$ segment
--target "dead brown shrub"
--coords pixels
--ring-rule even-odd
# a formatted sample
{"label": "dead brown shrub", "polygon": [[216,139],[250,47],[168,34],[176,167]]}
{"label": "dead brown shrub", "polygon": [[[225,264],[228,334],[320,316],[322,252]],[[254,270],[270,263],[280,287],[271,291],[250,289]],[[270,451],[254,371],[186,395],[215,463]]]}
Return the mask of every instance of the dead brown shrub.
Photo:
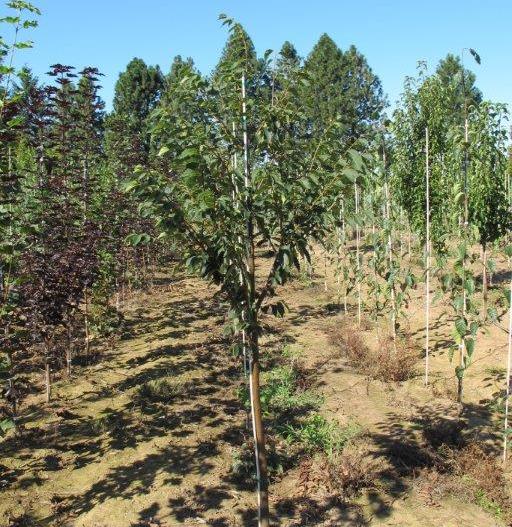
{"label": "dead brown shrub", "polygon": [[416,373],[415,368],[418,358],[418,351],[409,339],[402,338],[398,339],[395,346],[391,337],[381,338],[373,359],[373,372],[374,377],[385,382],[402,382],[413,377]]}
{"label": "dead brown shrub", "polygon": [[480,444],[472,443],[459,449],[445,445],[442,449],[443,464],[425,468],[420,470],[415,481],[415,487],[421,497],[427,505],[438,506],[441,500],[447,496],[453,496],[460,500],[473,503],[479,506],[510,524],[512,520],[512,497],[501,465],[496,456],[488,453]]}
{"label": "dead brown shrub", "polygon": [[363,489],[373,487],[377,478],[376,461],[361,449],[352,448],[348,447],[341,452],[335,454],[329,458],[325,459],[322,468],[326,475],[327,483],[330,492],[341,500],[357,496]]}
{"label": "dead brown shrub", "polygon": [[329,337],[331,344],[337,348],[342,356],[347,358],[357,371],[366,375],[371,378],[387,382],[402,382],[412,377],[416,374],[415,368],[419,355],[418,351],[410,339],[400,337],[395,344],[391,337],[381,338],[376,349],[370,348],[366,343],[359,329],[342,320],[335,328],[331,328]]}
{"label": "dead brown shrub", "polygon": [[338,502],[345,502],[349,499],[358,496],[364,488],[373,488],[378,477],[377,462],[364,448],[349,444],[343,451],[336,453],[331,456],[323,455],[312,458],[304,459],[301,463],[299,469],[299,496],[325,497]]}
{"label": "dead brown shrub", "polygon": [[507,485],[502,466],[495,456],[488,453],[478,443],[471,443],[458,453],[454,453],[453,462],[455,473],[461,476],[469,477],[472,481],[476,491],[483,491],[487,499],[498,505],[504,510],[508,510],[512,517],[512,499],[508,490]]}

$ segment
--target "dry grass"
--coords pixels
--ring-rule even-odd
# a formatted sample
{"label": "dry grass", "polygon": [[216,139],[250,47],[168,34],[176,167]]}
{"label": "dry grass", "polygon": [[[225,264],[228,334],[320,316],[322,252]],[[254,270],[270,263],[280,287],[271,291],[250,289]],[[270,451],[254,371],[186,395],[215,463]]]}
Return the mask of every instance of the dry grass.
{"label": "dry grass", "polygon": [[364,446],[360,444],[349,444],[345,449],[330,456],[322,455],[303,459],[299,467],[299,474],[298,497],[303,497],[328,498],[339,503],[345,503],[349,500],[358,496],[363,489],[374,488],[378,473],[376,460],[371,456]]}
{"label": "dry grass", "polygon": [[331,328],[329,336],[331,344],[339,350],[340,356],[347,358],[356,370],[371,378],[380,380],[384,382],[402,382],[413,377],[416,373],[416,365],[419,355],[417,348],[408,338],[398,338],[395,344],[391,337],[380,338],[377,348],[373,349],[367,345],[361,332],[357,327],[345,320]]}
{"label": "dry grass", "polygon": [[442,499],[448,496],[455,497],[459,500],[473,503],[510,525],[512,521],[512,496],[502,467],[496,456],[487,453],[481,445],[476,443],[471,443],[460,449],[452,448],[444,450],[445,464],[422,469],[418,474],[415,483],[415,487],[419,495],[426,504],[432,506],[439,506]]}

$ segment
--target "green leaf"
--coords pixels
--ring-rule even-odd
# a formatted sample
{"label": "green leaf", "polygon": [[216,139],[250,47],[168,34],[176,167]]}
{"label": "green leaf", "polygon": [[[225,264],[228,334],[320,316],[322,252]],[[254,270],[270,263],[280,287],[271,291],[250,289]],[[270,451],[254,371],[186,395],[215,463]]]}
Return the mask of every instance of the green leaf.
{"label": "green leaf", "polygon": [[474,352],[475,346],[475,341],[471,338],[466,338],[465,341],[465,346],[467,354],[470,358],[471,358]]}
{"label": "green leaf", "polygon": [[458,335],[462,338],[466,335],[467,331],[467,326],[466,321],[462,318],[460,318],[455,321],[455,328],[457,332]]}
{"label": "green leaf", "polygon": [[360,174],[358,171],[350,167],[348,167],[343,170],[342,174],[347,178],[349,182],[353,183],[356,182]]}
{"label": "green leaf", "polygon": [[465,282],[465,288],[468,294],[471,295],[474,293],[475,289],[475,282],[473,278],[468,278]]}
{"label": "green leaf", "polygon": [[134,179],[135,180],[130,180],[123,183],[121,185],[122,190],[127,193],[131,191],[138,186],[139,183],[138,180]]}
{"label": "green leaf", "polygon": [[498,319],[498,314],[497,310],[494,306],[487,308],[487,314],[489,318],[492,322],[496,322]]}
{"label": "green leaf", "polygon": [[169,151],[169,147],[165,146],[163,146],[159,149],[158,156],[160,157],[164,155]]}
{"label": "green leaf", "polygon": [[5,433],[9,430],[14,428],[15,427],[15,423],[11,418],[7,418],[0,421],[0,435],[5,435]]}

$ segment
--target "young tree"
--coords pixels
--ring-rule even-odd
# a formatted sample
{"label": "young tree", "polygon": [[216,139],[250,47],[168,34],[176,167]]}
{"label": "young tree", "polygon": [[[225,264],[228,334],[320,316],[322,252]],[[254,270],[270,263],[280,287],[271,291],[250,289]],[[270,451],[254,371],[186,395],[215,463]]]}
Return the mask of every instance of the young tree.
{"label": "young tree", "polygon": [[487,251],[490,244],[497,240],[510,229],[512,217],[510,212],[504,183],[507,166],[506,148],[507,138],[507,132],[503,125],[503,121],[507,118],[507,110],[505,105],[483,102],[478,106],[474,107],[469,116],[468,131],[470,143],[469,148],[469,157],[471,161],[468,178],[468,222],[478,230],[478,240],[482,248],[482,257],[483,317],[487,317],[488,288]]}
{"label": "young tree", "polygon": [[[328,127],[323,137],[311,140],[308,135],[306,116],[296,104],[298,82],[292,83],[270,100],[266,91],[261,89],[270,68],[268,61],[256,61],[248,38],[240,26],[227,19],[230,30],[229,50],[209,83],[195,72],[184,78],[173,90],[173,100],[194,110],[194,119],[184,118],[164,105],[155,112],[154,139],[161,145],[160,153],[167,158],[171,168],[169,172],[142,171],[137,179],[128,185],[140,198],[143,215],[154,217],[162,236],[175,240],[183,248],[188,265],[219,285],[229,301],[235,330],[241,328],[246,330],[249,357],[250,393],[258,484],[259,524],[264,527],[269,525],[267,461],[260,398],[260,358],[259,337],[262,330],[259,320],[262,311],[270,311],[277,315],[284,314],[284,304],[272,300],[276,287],[285,282],[294,267],[299,267],[299,255],[309,259],[308,246],[310,237],[322,239],[327,227],[326,217],[334,196],[339,196],[346,179],[342,176],[349,159],[332,155],[334,145]],[[259,246],[271,246],[273,255],[270,270],[258,264]],[[236,153],[241,162],[234,168],[231,157]]]}

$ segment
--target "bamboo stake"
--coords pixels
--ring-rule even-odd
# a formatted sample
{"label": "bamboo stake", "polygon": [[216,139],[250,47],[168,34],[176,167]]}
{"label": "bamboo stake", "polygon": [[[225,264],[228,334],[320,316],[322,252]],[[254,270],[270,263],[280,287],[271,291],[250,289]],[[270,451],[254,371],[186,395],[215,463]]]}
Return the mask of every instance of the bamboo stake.
{"label": "bamboo stake", "polygon": [[[467,148],[469,135],[468,130],[468,120],[466,116],[464,124],[465,147],[464,158],[464,216],[462,228],[464,243],[467,239],[467,233],[469,212],[468,205],[468,176],[467,171],[469,162]],[[463,337],[459,346],[459,366],[461,370],[458,380],[457,401],[462,404],[463,394],[463,378],[465,354],[465,340]],[[465,318],[467,309],[467,294],[465,286],[463,286],[463,301],[462,312],[463,318]],[[463,259],[463,272],[464,278],[466,271],[466,258]]]}
{"label": "bamboo stake", "polygon": [[[232,161],[233,165],[232,182],[232,198],[235,207],[237,211],[239,207],[238,199],[239,191],[236,179],[236,172],[238,168],[238,156],[235,148]],[[249,376],[248,356],[247,349],[247,338],[245,326],[241,331],[242,343],[242,354],[244,377],[247,383]],[[250,425],[250,412],[246,411],[246,428],[249,429]],[[234,121],[232,125],[233,140],[236,141],[236,126]],[[240,268],[239,279],[240,277],[240,284],[243,285],[243,273]],[[242,309],[242,322],[245,322],[245,318]],[[241,237],[237,237],[240,244],[242,243]]]}
{"label": "bamboo stake", "polygon": [[357,284],[358,306],[358,326],[362,325],[361,324],[361,292],[360,269],[360,230],[358,214],[359,214],[359,191],[358,186],[356,182],[354,182],[355,205],[356,221],[356,269],[357,275],[356,280]]}
{"label": "bamboo stake", "polygon": [[426,150],[425,148],[426,156],[426,245],[425,249],[426,263],[425,299],[425,385],[428,385],[429,381],[429,345],[430,313],[430,270],[431,262],[430,219],[430,176],[429,153],[429,130],[427,126],[425,132]]}
{"label": "bamboo stake", "polygon": [[483,269],[482,278],[482,285],[483,307],[483,313],[482,317],[484,321],[487,319],[488,292],[488,284],[487,261],[487,248],[485,242],[482,246],[481,256]]}
{"label": "bamboo stake", "polygon": [[[342,236],[343,250],[345,250],[346,246],[346,227],[345,222],[344,205],[344,201],[342,198],[341,203],[341,207],[340,211],[342,222]],[[346,316],[347,312],[347,284],[345,284],[344,291],[344,313]],[[343,254],[343,258],[344,264],[346,263],[345,256],[345,254]]]}

